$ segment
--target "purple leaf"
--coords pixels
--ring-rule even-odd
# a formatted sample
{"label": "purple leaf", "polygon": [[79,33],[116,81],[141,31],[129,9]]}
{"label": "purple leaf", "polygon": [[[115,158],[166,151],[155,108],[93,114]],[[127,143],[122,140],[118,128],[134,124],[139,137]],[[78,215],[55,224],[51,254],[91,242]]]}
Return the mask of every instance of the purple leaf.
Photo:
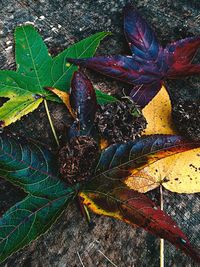
{"label": "purple leaf", "polygon": [[172,66],[174,67],[170,69],[167,74],[167,77],[171,79],[177,79],[178,77],[182,77],[198,74],[200,74],[200,67],[199,63],[198,65],[191,64],[185,65],[181,65],[177,63]]}
{"label": "purple leaf", "polygon": [[137,104],[142,108],[144,108],[154,97],[159,91],[162,86],[162,83],[159,81],[154,83],[148,84],[146,84],[135,86],[132,90],[130,94],[130,96],[136,104]]}
{"label": "purple leaf", "polygon": [[[169,44],[164,50],[159,44],[153,30],[150,27],[146,21],[145,21],[131,4],[127,4],[124,9],[124,27],[125,35],[132,52],[132,56],[123,56],[119,55],[113,56],[102,56],[86,59],[67,59],[69,62],[90,68],[105,75],[136,86],[131,92],[131,95],[135,101],[143,107],[154,97],[161,87],[160,86],[165,78],[175,79],[181,77],[200,73],[200,65],[193,65],[191,62],[200,44],[200,37],[192,37],[177,41]],[[136,90],[139,90],[135,96]]]}
{"label": "purple leaf", "polygon": [[127,4],[124,9],[124,29],[125,35],[133,55],[139,58],[141,58],[147,60],[151,60],[155,61],[158,57],[159,51],[161,48],[158,42],[154,32],[147,23],[140,15],[137,11],[131,4]]}
{"label": "purple leaf", "polygon": [[191,37],[174,42],[167,45],[164,51],[167,63],[168,62],[173,68],[173,64],[175,63],[177,64],[178,63],[181,65],[186,65],[190,64],[198,49],[200,45],[200,38],[199,36],[197,37]]}
{"label": "purple leaf", "polygon": [[152,82],[159,77],[160,73],[155,69],[155,67],[150,64],[146,64],[145,66],[135,61],[132,57],[119,55],[117,56],[111,56],[103,57],[103,56],[86,59],[68,59],[68,62],[77,64],[97,71],[107,76],[118,79],[118,80],[132,84],[137,84],[150,83]]}
{"label": "purple leaf", "polygon": [[74,73],[71,85],[70,102],[72,109],[75,114],[77,118],[77,120],[72,126],[70,130],[71,130],[71,136],[76,135],[89,135],[92,129],[96,111],[97,109],[97,104],[95,91],[89,79],[82,73],[78,71]]}

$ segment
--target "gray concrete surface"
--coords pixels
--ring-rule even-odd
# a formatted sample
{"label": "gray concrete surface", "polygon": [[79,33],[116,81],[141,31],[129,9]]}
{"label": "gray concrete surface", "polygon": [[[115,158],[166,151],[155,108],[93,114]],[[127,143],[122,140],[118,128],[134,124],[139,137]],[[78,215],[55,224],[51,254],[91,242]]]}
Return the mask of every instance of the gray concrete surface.
{"label": "gray concrete surface", "polygon": [[[113,266],[124,267],[159,267],[159,240],[140,229],[134,229],[124,223],[108,218],[91,215],[96,225],[92,230],[88,229],[88,225],[81,216],[75,204],[71,204],[46,235],[41,237],[3,263],[0,267],[82,267],[80,257],[85,267],[109,267]],[[51,51],[61,50],[73,43],[98,31],[112,31],[114,35],[106,39],[98,50],[98,54],[107,54],[128,53],[128,48],[122,32],[122,8],[127,0],[113,0],[109,1],[103,0],[81,0],[77,1],[73,0],[64,1],[36,0],[32,1],[24,0],[19,1],[9,0],[1,1],[0,2],[0,69],[15,68],[14,61],[13,32],[16,26],[31,21],[40,31]],[[152,24],[155,29],[162,44],[166,44],[169,40],[173,40],[200,33],[200,1],[174,0],[137,0],[132,1]],[[200,218],[199,214],[200,204],[200,195],[181,195],[165,192],[164,195],[165,209],[188,234],[192,242],[196,247],[200,248]],[[43,106],[41,106],[38,110],[11,126],[11,130],[40,140],[53,148],[55,146]],[[23,193],[1,179],[0,184],[0,215],[13,204],[24,197]],[[165,251],[166,267],[173,266],[187,267],[196,266],[190,259],[166,242]],[[199,77],[175,82],[167,83],[172,91],[175,90],[183,95],[189,94],[193,97],[199,96],[200,81]],[[60,136],[64,136],[65,127],[70,120],[63,106],[51,103],[50,107],[56,128]],[[128,89],[125,85],[93,73],[87,72],[95,84],[101,89],[120,94],[123,88]],[[155,197],[155,193],[151,193],[151,197]],[[103,254],[113,262],[109,262]]]}

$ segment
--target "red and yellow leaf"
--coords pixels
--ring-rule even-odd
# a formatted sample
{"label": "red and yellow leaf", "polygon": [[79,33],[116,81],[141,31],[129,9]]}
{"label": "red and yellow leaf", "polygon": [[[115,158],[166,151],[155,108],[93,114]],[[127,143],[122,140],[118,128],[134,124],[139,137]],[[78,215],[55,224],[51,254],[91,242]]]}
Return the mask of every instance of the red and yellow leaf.
{"label": "red and yellow leaf", "polygon": [[188,239],[185,235],[173,220],[165,213],[153,202],[145,195],[136,191],[131,190],[126,187],[119,181],[118,182],[111,180],[107,180],[107,179],[98,184],[94,181],[80,194],[83,204],[88,206],[92,211],[98,214],[115,218],[123,221],[133,226],[137,225],[141,227],[147,231],[159,237],[163,238],[167,240],[190,256],[196,261],[200,262],[200,258],[198,254],[192,247]]}

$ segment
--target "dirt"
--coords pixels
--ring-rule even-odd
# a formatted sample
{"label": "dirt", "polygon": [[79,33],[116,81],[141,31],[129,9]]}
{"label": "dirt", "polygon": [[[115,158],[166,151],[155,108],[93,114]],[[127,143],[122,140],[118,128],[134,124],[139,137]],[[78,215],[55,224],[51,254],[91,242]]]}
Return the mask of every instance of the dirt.
{"label": "dirt", "polygon": [[[50,230],[44,235],[19,252],[15,254],[4,263],[0,267],[10,267],[14,266],[21,267],[41,267],[45,266],[60,267],[77,267],[82,266],[80,258],[85,266],[104,267],[108,266],[129,267],[154,267],[159,266],[159,240],[141,229],[133,228],[121,222],[108,218],[91,215],[95,225],[91,230],[82,217],[75,203],[70,205]],[[71,44],[98,31],[110,31],[114,34],[105,40],[98,50],[96,54],[127,54],[129,51],[123,35],[122,8],[127,0],[99,0],[95,1],[89,0],[50,1],[38,0],[31,1],[27,0],[16,1],[12,0],[0,1],[1,15],[0,32],[1,43],[0,48],[0,69],[15,69],[14,57],[13,32],[16,26],[24,23],[31,22],[38,28],[51,51],[55,54]],[[159,39],[163,45],[172,40],[200,34],[200,19],[199,15],[200,3],[195,0],[178,0],[174,1],[164,0],[138,0],[133,2],[139,9],[156,30]],[[188,235],[194,245],[200,249],[200,220],[199,216],[200,200],[200,194],[190,195],[177,194],[164,191],[164,210],[176,220],[178,224]],[[9,127],[10,130],[30,137],[48,145],[52,150],[56,147],[43,105],[40,108]],[[185,97],[198,98],[200,91],[200,78],[196,76],[189,79],[168,82],[169,89],[174,97]],[[23,192],[1,179],[0,196],[0,215],[16,202],[25,197]],[[50,111],[60,139],[65,140],[66,132],[66,125],[70,124],[69,114],[62,104],[49,103]],[[87,73],[97,88],[119,95],[131,89],[129,86],[104,77],[98,74],[87,71]],[[166,266],[183,266],[190,267],[195,265],[191,260],[166,242],[165,249]],[[155,193],[151,193],[151,197],[155,197]]]}

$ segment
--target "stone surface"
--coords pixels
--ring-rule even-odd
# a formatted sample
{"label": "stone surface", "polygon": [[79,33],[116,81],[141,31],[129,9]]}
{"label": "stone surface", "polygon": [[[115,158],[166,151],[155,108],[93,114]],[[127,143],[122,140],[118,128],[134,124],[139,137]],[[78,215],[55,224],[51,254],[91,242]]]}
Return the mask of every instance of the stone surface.
{"label": "stone surface", "polygon": [[[154,267],[159,266],[159,240],[139,229],[134,229],[124,223],[108,218],[91,215],[95,225],[93,229],[89,229],[87,224],[81,216],[79,210],[73,203],[52,228],[43,236],[21,251],[15,254],[4,263],[0,267],[25,267],[29,266],[36,267],[50,266],[55,267],[77,267],[81,266],[98,267],[114,266],[123,267]],[[113,0],[109,1],[103,0],[70,0],[66,1],[62,0],[57,1],[43,0],[24,0],[18,1],[9,0],[0,2],[0,12],[1,16],[0,27],[0,69],[14,69],[13,32],[16,26],[25,23],[32,23],[39,29],[51,52],[55,54],[69,45],[89,35],[101,30],[114,32],[114,35],[106,39],[98,50],[97,54],[107,54],[128,53],[129,51],[123,35],[122,8],[127,0]],[[136,5],[156,30],[159,39],[164,45],[169,41],[200,33],[200,3],[195,0],[178,0],[174,1],[166,0],[138,0],[132,2]],[[165,192],[164,196],[165,209],[189,235],[193,244],[200,248],[200,220],[199,216],[200,202],[200,194],[190,195],[181,195]],[[56,147],[51,133],[43,106],[10,127],[10,130],[29,136],[47,144],[52,148]],[[13,204],[23,198],[23,193],[4,181],[0,179],[0,215]],[[189,95],[194,98],[199,96],[200,81],[199,77],[167,83],[173,94],[176,90],[176,94]],[[63,105],[49,103],[50,109],[55,125],[60,137],[64,139],[66,126],[69,122],[69,117]],[[115,81],[87,71],[96,86],[103,90],[119,94],[129,89],[129,87]],[[166,266],[184,266],[188,267],[195,266],[193,262],[166,242],[165,250]],[[155,192],[150,194],[155,197]]]}

